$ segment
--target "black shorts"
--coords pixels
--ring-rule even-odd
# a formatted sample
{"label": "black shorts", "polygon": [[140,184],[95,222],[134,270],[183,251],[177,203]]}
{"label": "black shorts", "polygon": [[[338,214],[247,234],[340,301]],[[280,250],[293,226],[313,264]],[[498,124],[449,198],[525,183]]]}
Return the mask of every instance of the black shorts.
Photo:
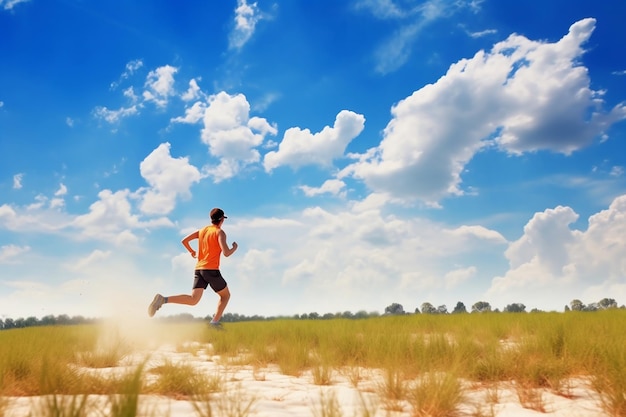
{"label": "black shorts", "polygon": [[222,276],[219,270],[195,270],[194,279],[193,289],[200,288],[206,289],[209,284],[216,293],[220,291],[227,287],[227,283]]}

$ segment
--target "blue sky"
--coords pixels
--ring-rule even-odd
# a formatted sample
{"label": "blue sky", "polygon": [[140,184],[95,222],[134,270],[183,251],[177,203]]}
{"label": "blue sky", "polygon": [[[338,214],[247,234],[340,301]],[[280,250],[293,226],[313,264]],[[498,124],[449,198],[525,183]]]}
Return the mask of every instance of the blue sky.
{"label": "blue sky", "polygon": [[[625,2],[553,1],[500,2],[491,0],[230,1],[149,2],[53,0],[0,0],[0,317],[59,315],[105,316],[118,313],[143,315],[155,292],[170,295],[190,292],[194,262],[179,242],[184,235],[207,224],[210,208],[222,207],[228,215],[224,230],[241,248],[221,266],[233,294],[227,312],[263,316],[350,311],[379,311],[397,301],[409,312],[426,302],[452,310],[458,300],[468,306],[483,300],[498,309],[519,301],[529,309],[560,310],[575,297],[587,304],[608,296],[626,304],[626,59]],[[201,317],[213,313],[216,297],[208,292],[197,307],[167,306],[158,314],[190,313]]]}

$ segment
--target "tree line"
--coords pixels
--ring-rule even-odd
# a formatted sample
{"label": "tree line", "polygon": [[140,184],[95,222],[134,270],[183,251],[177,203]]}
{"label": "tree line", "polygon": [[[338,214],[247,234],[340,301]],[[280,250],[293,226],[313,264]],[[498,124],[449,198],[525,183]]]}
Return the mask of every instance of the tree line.
{"label": "tree line", "polygon": [[[435,306],[429,302],[423,302],[419,308],[415,308],[414,313],[406,312],[401,304],[393,303],[385,308],[383,315],[426,314],[453,314],[476,313],[526,313],[526,306],[521,303],[514,303],[506,305],[502,311],[495,309],[486,301],[479,301],[473,304],[469,312],[463,302],[459,301],[450,313],[445,305]],[[247,316],[236,313],[225,313],[222,318],[222,322],[261,321],[284,319],[309,320],[350,319],[364,319],[382,316],[376,311],[369,312],[362,310],[355,313],[349,311],[320,314],[316,312],[297,314],[290,316],[271,316],[267,317],[258,315]],[[26,318],[13,319],[9,318],[0,319],[0,330],[39,326],[93,324],[103,320],[98,318],[87,318],[80,316],[59,315],[59,316],[48,315],[39,319],[33,316]],[[589,312],[611,309],[626,309],[624,305],[618,307],[618,303],[612,298],[604,298],[599,301],[585,305],[581,300],[575,299],[564,307],[564,312],[574,311]],[[206,321],[210,320],[211,316],[200,318],[187,313],[161,317],[154,319],[163,322],[179,322]],[[541,312],[541,310],[533,308],[529,313]]]}
{"label": "tree line", "polygon": [[[572,300],[569,305],[565,305],[564,312],[573,311],[584,311],[589,312],[616,308],[626,309],[625,304],[619,307],[615,299],[609,298],[604,298],[599,301],[585,305],[581,300],[577,299]],[[414,314],[451,314],[468,313],[467,309],[463,302],[459,301],[451,312],[448,312],[447,305],[441,305],[437,307],[427,301],[423,303],[420,308],[415,308]],[[489,302],[483,301],[478,301],[471,306],[471,313],[479,313],[492,312],[496,313],[501,312],[499,309],[493,309]],[[513,303],[507,305],[503,308],[502,312],[517,313],[526,313],[526,306],[521,303]],[[385,314],[397,315],[398,314],[410,314],[409,312],[405,312],[403,306],[398,303],[393,303],[385,308]],[[529,312],[543,312],[541,310],[534,308]]]}

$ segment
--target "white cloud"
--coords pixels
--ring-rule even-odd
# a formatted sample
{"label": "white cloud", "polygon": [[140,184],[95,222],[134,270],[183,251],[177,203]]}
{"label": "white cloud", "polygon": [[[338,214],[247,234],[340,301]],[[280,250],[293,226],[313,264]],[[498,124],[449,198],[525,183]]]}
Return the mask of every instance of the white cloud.
{"label": "white cloud", "polygon": [[116,89],[121,82],[129,78],[138,70],[143,67],[143,60],[137,59],[128,62],[125,66],[125,71],[121,75],[118,81],[111,83],[111,89]]}
{"label": "white cloud", "polygon": [[626,118],[626,106],[620,104],[607,113],[602,112],[602,92],[590,90],[590,81],[587,69],[576,63],[584,52],[582,45],[588,41],[595,27],[595,19],[584,19],[572,25],[568,34],[557,42],[543,44],[529,41],[525,38],[514,35],[495,46],[493,52],[507,56],[510,60],[510,72],[502,91],[505,111],[498,123],[503,129],[497,140],[500,147],[511,153],[519,153],[547,149],[562,153],[568,154],[589,144],[612,124]]}
{"label": "white cloud", "polygon": [[505,253],[509,263],[509,269],[505,274],[494,278],[489,294],[508,303],[522,301],[518,294],[533,295],[533,301],[548,304],[557,294],[561,297],[569,298],[566,303],[575,298],[582,298],[590,288],[621,288],[618,293],[604,294],[613,298],[626,298],[626,288],[623,284],[626,274],[626,260],[623,255],[626,251],[626,194],[615,198],[607,209],[591,216],[586,230],[575,230],[569,226],[578,219],[578,215],[570,208],[561,206],[538,213],[524,226],[524,234],[516,241],[511,243]]}
{"label": "white cloud", "polygon": [[0,101],[0,107],[1,109],[4,105],[4,102],[2,101]]}
{"label": "white cloud", "polygon": [[231,96],[223,91],[209,98],[209,104],[205,111],[203,121],[204,126],[201,133],[202,141],[209,146],[210,154],[220,159],[220,165],[206,168],[207,172],[218,182],[236,175],[241,169],[260,160],[260,154],[256,148],[262,145],[266,135],[276,135],[277,131],[276,127],[268,123],[266,119],[249,116],[250,106],[244,95],[240,94]]}
{"label": "white cloud", "polygon": [[286,131],[277,151],[269,151],[264,158],[264,166],[267,173],[280,166],[287,165],[295,169],[302,166],[311,165],[330,166],[333,160],[343,155],[348,144],[364,130],[365,118],[361,115],[343,109],[336,117],[333,127],[326,126],[321,132],[313,134],[307,129],[291,128]]}
{"label": "white cloud", "polygon": [[303,191],[306,196],[311,197],[322,194],[327,194],[345,196],[345,190],[346,185],[343,181],[335,179],[326,180],[320,187],[301,186],[298,188]]}
{"label": "white cloud", "polygon": [[181,95],[181,99],[186,102],[191,101],[196,99],[201,95],[201,91],[195,79],[191,79],[189,82],[189,87],[187,91]]}
{"label": "white cloud", "polygon": [[65,266],[70,270],[75,271],[81,271],[88,272],[89,269],[100,266],[100,267],[104,267],[103,262],[110,258],[112,253],[111,251],[105,251],[97,249],[92,252],[86,257],[78,260],[74,260],[69,264]]}
{"label": "white cloud", "polygon": [[133,229],[148,229],[160,227],[169,227],[173,225],[167,218],[158,218],[146,221],[141,220],[138,215],[134,214],[129,200],[132,196],[129,190],[122,190],[114,192],[107,190],[103,190],[98,194],[99,200],[91,204],[88,213],[75,217],[71,223],[72,227],[79,229],[80,233],[77,237],[84,239],[92,239],[108,241],[118,245],[135,244],[139,238],[133,233]]}
{"label": "white cloud", "polygon": [[131,86],[127,88],[123,91],[124,98],[125,97],[129,99],[132,104],[136,103],[139,101],[139,97],[135,94],[134,88],[135,87]]}
{"label": "white cloud", "polygon": [[187,273],[194,270],[197,260],[190,255],[187,251],[185,251],[178,254],[171,259],[172,271],[179,271]]}
{"label": "white cloud", "polygon": [[203,119],[206,108],[206,103],[199,101],[194,103],[191,107],[185,109],[185,117],[180,116],[169,120],[173,123],[177,123],[194,124],[199,122]]}
{"label": "white cloud", "polygon": [[35,196],[35,202],[24,207],[13,206],[8,204],[0,205],[0,227],[13,231],[18,231],[22,233],[29,232],[35,232],[56,233],[62,230],[69,224],[70,220],[68,215],[59,210],[54,210],[46,209],[48,198],[41,195]]}
{"label": "white cloud", "polygon": [[494,29],[488,29],[484,30],[475,32],[467,32],[470,37],[475,38],[479,38],[490,35],[494,35],[498,33],[498,31]]}
{"label": "white cloud", "polygon": [[175,207],[177,197],[190,198],[190,187],[201,179],[201,175],[198,169],[190,164],[187,157],[172,158],[170,152],[170,143],[162,143],[143,160],[140,165],[141,176],[149,183],[150,188],[142,192],[142,200],[140,206],[141,212],[152,214],[169,214]]}
{"label": "white cloud", "polygon": [[22,182],[24,174],[22,173],[18,173],[13,176],[13,189],[21,189],[23,185],[22,186]]}
{"label": "white cloud", "polygon": [[117,110],[111,110],[104,106],[99,106],[95,108],[93,113],[96,118],[102,119],[111,124],[115,124],[124,118],[137,114],[138,110],[136,105],[133,105],[129,107],[122,107]]}
{"label": "white cloud", "polygon": [[21,3],[25,3],[31,0],[0,0],[0,6],[5,10],[11,10],[17,5]]}
{"label": "white cloud", "polygon": [[250,39],[253,35],[257,24],[262,17],[262,16],[256,2],[248,4],[246,0],[237,0],[237,7],[235,10],[235,26],[229,37],[229,48],[239,49],[243,47]]}
{"label": "white cloud", "polygon": [[157,107],[163,108],[167,105],[169,97],[175,94],[174,85],[174,74],[178,73],[178,68],[166,65],[149,72],[145,85],[146,88],[143,93],[144,101],[148,102],[153,101]]}
{"label": "white cloud", "polygon": [[464,282],[468,281],[476,275],[477,269],[474,265],[466,268],[461,268],[450,271],[444,275],[445,286],[447,290],[453,289],[457,287]]}
{"label": "white cloud", "polygon": [[67,187],[62,183],[60,183],[59,188],[54,194],[56,196],[63,196],[67,194]]}
{"label": "white cloud", "polygon": [[[382,207],[368,210],[331,212],[318,207],[312,207],[288,218],[271,221],[249,220],[228,224],[228,237],[245,242],[247,248],[262,248],[262,252],[245,258],[255,265],[263,264],[263,271],[273,271],[260,283],[258,279],[258,269],[241,265],[234,266],[236,277],[251,285],[251,293],[267,288],[277,288],[273,292],[288,292],[291,306],[298,311],[328,311],[332,305],[355,311],[366,305],[396,302],[418,304],[417,294],[423,300],[436,294],[439,300],[459,295],[443,295],[447,286],[456,283],[457,287],[468,285],[466,297],[481,297],[489,278],[487,270],[478,275],[478,268],[472,269],[467,259],[478,261],[486,253],[492,263],[506,242],[504,238],[494,239],[495,231],[476,232],[472,234],[452,228],[447,229],[435,223],[419,218],[400,218],[384,214]],[[456,272],[450,272],[450,265],[469,265]],[[482,279],[485,285],[470,284]],[[448,273],[448,281],[442,278]],[[313,292],[316,297],[308,297]]]}
{"label": "white cloud", "polygon": [[28,246],[19,246],[10,244],[11,245],[0,246],[0,264],[19,263],[19,258],[22,254],[30,251],[32,249]]}
{"label": "white cloud", "polygon": [[461,175],[466,165],[480,149],[495,142],[503,150],[512,154],[542,150],[548,150],[568,154],[589,144],[613,123],[626,117],[626,107],[620,104],[607,113],[602,112],[600,94],[591,90],[587,70],[576,63],[583,51],[581,46],[592,34],[595,20],[585,19],[571,26],[569,33],[556,43],[538,43],[515,34],[495,45],[490,52],[479,52],[473,58],[462,60],[451,66],[446,74],[437,81],[415,92],[392,108],[392,119],[384,130],[384,137],[379,146],[355,157],[358,161],[341,172],[363,180],[370,189],[408,200],[419,200],[435,205],[444,197],[463,193]]}

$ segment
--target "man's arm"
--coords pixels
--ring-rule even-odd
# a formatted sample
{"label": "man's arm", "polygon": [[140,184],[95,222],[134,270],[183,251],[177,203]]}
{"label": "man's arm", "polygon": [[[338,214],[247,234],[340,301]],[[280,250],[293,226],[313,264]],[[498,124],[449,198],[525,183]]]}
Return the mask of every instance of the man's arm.
{"label": "man's arm", "polygon": [[221,229],[218,236],[218,240],[221,250],[225,257],[229,257],[231,255],[237,250],[238,246],[236,242],[233,242],[232,248],[229,248],[225,232]]}
{"label": "man's arm", "polygon": [[191,240],[198,239],[199,237],[199,231],[195,231],[184,238],[182,241],[183,246],[186,248],[193,258],[196,258],[196,251],[191,247],[189,243]]}

